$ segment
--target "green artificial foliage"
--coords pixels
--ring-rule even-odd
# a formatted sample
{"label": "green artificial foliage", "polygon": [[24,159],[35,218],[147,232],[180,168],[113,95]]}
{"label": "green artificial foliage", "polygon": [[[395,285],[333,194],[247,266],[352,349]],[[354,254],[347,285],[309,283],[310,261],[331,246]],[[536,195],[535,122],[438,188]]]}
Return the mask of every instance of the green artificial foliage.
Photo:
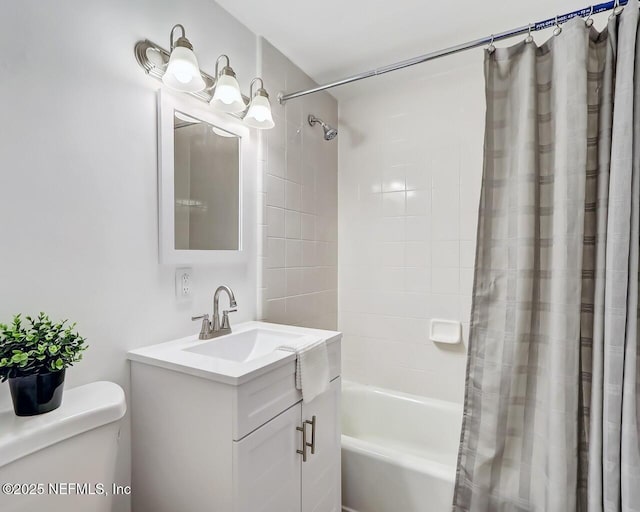
{"label": "green artificial foliage", "polygon": [[20,314],[14,316],[12,324],[0,324],[0,378],[3,382],[10,378],[60,371],[70,366],[82,359],[82,352],[88,348],[83,337],[74,331],[76,324],[67,325],[68,321],[53,323],[46,314],[41,313],[35,318],[28,316],[23,318]]}

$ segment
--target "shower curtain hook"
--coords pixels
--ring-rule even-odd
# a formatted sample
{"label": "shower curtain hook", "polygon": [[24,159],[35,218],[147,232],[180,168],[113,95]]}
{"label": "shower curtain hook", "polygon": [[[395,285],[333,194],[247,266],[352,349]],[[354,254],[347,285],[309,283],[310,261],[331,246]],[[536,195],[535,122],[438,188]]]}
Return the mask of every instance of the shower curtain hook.
{"label": "shower curtain hook", "polygon": [[495,37],[492,33],[491,38],[488,48],[487,47],[487,51],[491,54],[492,53],[496,50],[496,47],[494,45],[494,37]]}
{"label": "shower curtain hook", "polygon": [[612,19],[620,14],[621,14],[624,9],[624,7],[620,5],[620,1],[618,0],[614,0],[613,8],[612,12],[609,17],[609,19]]}
{"label": "shower curtain hook", "polygon": [[557,36],[562,32],[562,28],[560,25],[558,21],[558,17],[556,14],[555,19],[555,28],[553,32],[554,37],[555,36]]}
{"label": "shower curtain hook", "polygon": [[593,13],[593,5],[590,6],[590,11],[585,21],[585,24],[587,28],[589,28],[593,25],[593,21],[592,17]]}
{"label": "shower curtain hook", "polygon": [[533,38],[532,33],[533,25],[531,22],[528,27],[528,35],[526,39],[525,38],[525,43],[529,43],[533,42]]}

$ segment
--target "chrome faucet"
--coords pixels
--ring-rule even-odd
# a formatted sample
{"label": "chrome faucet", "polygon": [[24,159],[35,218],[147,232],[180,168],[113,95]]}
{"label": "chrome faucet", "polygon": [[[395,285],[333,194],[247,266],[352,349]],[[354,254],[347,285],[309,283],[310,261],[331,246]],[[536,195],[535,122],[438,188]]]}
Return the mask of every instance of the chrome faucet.
{"label": "chrome faucet", "polygon": [[[231,333],[231,329],[228,314],[237,311],[237,304],[232,290],[228,286],[222,285],[217,288],[214,295],[213,323],[212,328],[213,332],[226,331],[226,332],[219,334],[214,334],[214,337],[223,334]],[[223,311],[223,315],[222,324],[220,324],[219,311],[219,296],[222,291],[226,292],[229,298],[230,307],[231,309]]]}
{"label": "chrome faucet", "polygon": [[[233,291],[228,286],[222,285],[217,288],[214,295],[213,308],[213,321],[210,323],[208,314],[192,317],[193,321],[202,319],[202,326],[199,335],[199,339],[206,340],[231,333],[232,331],[229,320],[228,314],[237,311],[237,305]],[[222,322],[220,322],[219,309],[219,296],[222,291],[226,292],[229,298],[230,310],[223,310],[223,315]]]}

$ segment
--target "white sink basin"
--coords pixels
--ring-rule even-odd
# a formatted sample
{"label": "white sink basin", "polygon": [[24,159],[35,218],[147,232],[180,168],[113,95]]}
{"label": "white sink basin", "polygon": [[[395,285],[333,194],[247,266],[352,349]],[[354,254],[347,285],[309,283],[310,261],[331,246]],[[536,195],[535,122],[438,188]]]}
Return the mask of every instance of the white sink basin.
{"label": "white sink basin", "polygon": [[128,358],[133,361],[157,366],[232,385],[239,385],[273,369],[280,365],[290,364],[296,357],[295,353],[276,349],[282,345],[304,345],[321,339],[329,343],[339,340],[341,336],[339,332],[259,322],[248,322],[233,326],[233,333],[209,340],[199,340],[197,335],[132,350],[128,354]]}
{"label": "white sink basin", "polygon": [[304,335],[258,328],[235,333],[232,333],[216,339],[205,341],[198,345],[184,350],[190,352],[221,359],[238,362],[245,362],[260,358],[272,352],[282,345],[291,341],[302,339]]}

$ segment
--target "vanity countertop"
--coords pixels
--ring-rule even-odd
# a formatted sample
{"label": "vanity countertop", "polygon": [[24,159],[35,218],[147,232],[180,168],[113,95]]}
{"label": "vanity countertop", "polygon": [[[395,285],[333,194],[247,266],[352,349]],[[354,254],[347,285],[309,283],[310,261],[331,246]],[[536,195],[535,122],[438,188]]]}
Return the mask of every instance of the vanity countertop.
{"label": "vanity countertop", "polygon": [[[229,344],[234,336],[251,331],[261,331],[277,337],[279,332],[290,339],[283,339],[283,344],[302,343],[322,339],[326,341],[328,346],[340,340],[342,336],[340,332],[269,323],[256,321],[252,321],[233,326],[233,333],[209,340],[200,340],[197,334],[188,337],[140,348],[128,352],[128,359],[137,362],[152,365],[235,386],[240,385],[280,366],[293,362],[296,357],[295,353],[283,350],[273,350],[253,359],[239,361],[210,356],[197,351],[207,344],[212,346],[217,342]],[[291,341],[290,336],[295,334],[295,341]]]}

